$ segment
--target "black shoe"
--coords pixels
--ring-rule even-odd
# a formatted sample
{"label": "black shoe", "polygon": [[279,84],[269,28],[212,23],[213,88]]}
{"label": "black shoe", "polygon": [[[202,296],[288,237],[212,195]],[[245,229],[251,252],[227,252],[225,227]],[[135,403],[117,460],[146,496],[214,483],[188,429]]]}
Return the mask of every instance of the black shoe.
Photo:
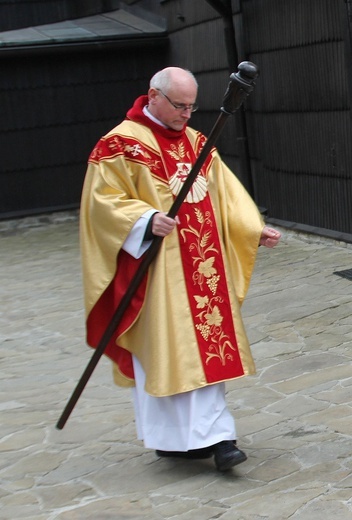
{"label": "black shoe", "polygon": [[172,457],[190,459],[201,459],[210,458],[213,454],[213,447],[212,446],[204,448],[189,450],[184,452],[180,451],[170,451],[156,450],[157,456],[162,457]]}
{"label": "black shoe", "polygon": [[213,446],[216,466],[219,471],[225,471],[236,465],[237,465],[247,460],[247,457],[245,453],[237,448],[234,441],[223,441]]}

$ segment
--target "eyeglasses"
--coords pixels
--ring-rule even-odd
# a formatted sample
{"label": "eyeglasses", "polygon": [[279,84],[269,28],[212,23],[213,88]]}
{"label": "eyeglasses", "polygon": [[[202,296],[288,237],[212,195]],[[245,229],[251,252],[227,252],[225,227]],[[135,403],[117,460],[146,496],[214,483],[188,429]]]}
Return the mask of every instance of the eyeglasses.
{"label": "eyeglasses", "polygon": [[179,111],[182,112],[188,110],[189,110],[192,112],[194,112],[198,110],[198,106],[196,103],[187,105],[185,104],[177,104],[173,103],[167,95],[162,92],[163,91],[159,89],[155,89],[157,90],[163,95],[174,108],[174,109]]}

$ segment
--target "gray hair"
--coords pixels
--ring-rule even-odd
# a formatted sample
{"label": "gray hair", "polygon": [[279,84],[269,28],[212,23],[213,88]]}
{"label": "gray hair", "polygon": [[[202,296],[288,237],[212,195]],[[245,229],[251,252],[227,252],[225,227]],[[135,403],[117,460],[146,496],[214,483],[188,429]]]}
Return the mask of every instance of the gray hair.
{"label": "gray hair", "polygon": [[[164,69],[159,71],[151,78],[150,83],[150,88],[152,88],[168,92],[168,91],[172,85],[174,78],[175,67],[168,67]],[[185,69],[178,69],[188,74],[198,88],[198,84],[195,77],[189,70]]]}

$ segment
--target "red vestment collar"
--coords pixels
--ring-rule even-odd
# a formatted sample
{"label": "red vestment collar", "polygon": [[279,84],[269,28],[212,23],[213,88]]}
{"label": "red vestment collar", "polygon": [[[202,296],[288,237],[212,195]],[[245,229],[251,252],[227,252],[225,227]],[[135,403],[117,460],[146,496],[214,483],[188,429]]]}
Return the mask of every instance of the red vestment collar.
{"label": "red vestment collar", "polygon": [[127,113],[126,118],[135,122],[140,123],[146,126],[151,129],[154,133],[159,134],[165,138],[172,139],[178,139],[184,135],[186,128],[186,123],[182,130],[179,131],[164,127],[156,123],[149,118],[143,113],[143,109],[148,103],[148,95],[144,95],[137,98],[134,103],[131,109]]}

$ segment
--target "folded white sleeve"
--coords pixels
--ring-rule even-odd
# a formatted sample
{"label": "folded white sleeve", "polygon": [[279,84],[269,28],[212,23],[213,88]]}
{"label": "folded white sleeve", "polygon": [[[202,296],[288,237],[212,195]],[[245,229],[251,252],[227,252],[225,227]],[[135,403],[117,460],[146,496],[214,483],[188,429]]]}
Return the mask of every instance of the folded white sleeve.
{"label": "folded white sleeve", "polygon": [[145,241],[143,240],[148,223],[152,215],[158,211],[154,209],[149,210],[140,217],[134,225],[124,243],[122,249],[128,253],[135,258],[140,258],[146,250],[151,246],[152,240]]}

